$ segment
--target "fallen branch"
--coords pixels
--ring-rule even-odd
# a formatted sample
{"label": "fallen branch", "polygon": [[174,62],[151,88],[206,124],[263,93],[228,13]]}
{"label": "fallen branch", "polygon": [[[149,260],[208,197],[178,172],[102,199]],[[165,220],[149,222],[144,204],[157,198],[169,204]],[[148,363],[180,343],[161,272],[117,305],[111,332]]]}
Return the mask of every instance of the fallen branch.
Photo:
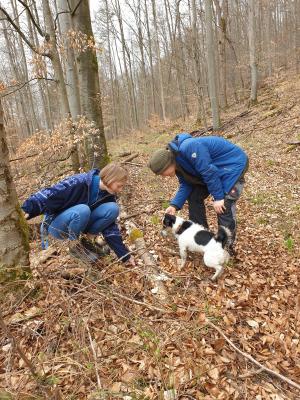
{"label": "fallen branch", "polygon": [[138,153],[134,153],[134,154],[128,157],[122,161],[121,160],[121,164],[123,164],[131,161],[135,158],[138,157],[139,154]]}
{"label": "fallen branch", "polygon": [[118,157],[124,157],[132,155],[131,154],[131,152],[130,151],[126,151],[121,153],[120,154],[119,152]]}
{"label": "fallen branch", "polygon": [[94,361],[95,372],[97,380],[98,389],[101,391],[102,390],[102,386],[99,374],[97,360],[97,356],[93,341],[91,335],[89,327],[87,321],[86,323],[86,327],[90,343],[93,355]]}
{"label": "fallen branch", "polygon": [[8,162],[12,162],[21,160],[36,156],[40,154],[41,153],[33,153],[35,154],[28,155],[24,157],[20,157],[8,160],[10,161]]}
{"label": "fallen branch", "polygon": [[119,218],[123,221],[133,218],[142,214],[146,213],[146,214],[154,212],[156,210],[150,209],[152,210],[144,210],[137,212],[127,215],[126,215],[122,217]]}
{"label": "fallen branch", "polygon": [[[251,110],[247,110],[239,114],[231,119],[227,121],[218,128],[218,130],[222,130],[223,129],[232,123],[236,120],[243,117],[248,114],[249,114]],[[206,129],[195,130],[195,131],[190,132],[191,135],[195,137],[201,136],[208,132],[213,131],[213,126],[211,126]]]}
{"label": "fallen branch", "polygon": [[300,145],[300,141],[293,141],[289,142],[286,142],[286,144],[291,145]]}
{"label": "fallen branch", "polygon": [[132,222],[128,227],[129,231],[129,235],[134,244],[137,251],[137,255],[141,258],[145,266],[145,274],[147,278],[153,286],[152,293],[156,294],[161,300],[165,303],[167,299],[167,291],[163,282],[168,277],[161,273],[152,254],[148,250],[142,233]]}
{"label": "fallen branch", "polygon": [[124,162],[124,164],[129,165],[137,166],[140,167],[144,167],[145,165],[141,163],[135,163],[127,161],[128,162]]}
{"label": "fallen branch", "polygon": [[226,340],[228,344],[232,347],[241,355],[247,359],[260,368],[261,372],[265,371],[271,375],[276,377],[280,379],[299,390],[300,390],[300,384],[297,383],[277,372],[272,370],[269,368],[264,366],[255,359],[249,354],[244,352],[237,347],[223,332],[223,331],[210,321],[206,319],[206,324],[214,329]]}

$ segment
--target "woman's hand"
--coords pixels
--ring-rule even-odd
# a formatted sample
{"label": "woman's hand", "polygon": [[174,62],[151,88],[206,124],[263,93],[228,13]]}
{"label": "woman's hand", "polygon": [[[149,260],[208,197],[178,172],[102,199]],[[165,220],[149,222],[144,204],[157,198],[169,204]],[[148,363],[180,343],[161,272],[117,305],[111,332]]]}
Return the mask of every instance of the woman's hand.
{"label": "woman's hand", "polygon": [[165,210],[165,214],[175,215],[176,213],[176,208],[174,206],[170,206]]}
{"label": "woman's hand", "polygon": [[213,205],[214,209],[217,214],[224,214],[222,213],[226,210],[225,209],[224,199],[216,201],[214,201]]}
{"label": "woman's hand", "polygon": [[126,261],[126,265],[134,267],[136,266],[136,264],[135,260],[133,256],[132,256]]}

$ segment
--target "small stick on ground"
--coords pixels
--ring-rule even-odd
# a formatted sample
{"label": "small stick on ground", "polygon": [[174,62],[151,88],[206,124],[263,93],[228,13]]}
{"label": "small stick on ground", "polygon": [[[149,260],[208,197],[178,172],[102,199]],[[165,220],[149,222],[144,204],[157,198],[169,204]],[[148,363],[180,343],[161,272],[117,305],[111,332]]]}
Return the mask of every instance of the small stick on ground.
{"label": "small stick on ground", "polygon": [[94,360],[95,372],[97,380],[98,389],[101,391],[102,390],[102,386],[99,374],[97,363],[97,356],[96,352],[91,335],[89,327],[87,322],[85,323],[90,343],[93,355]]}
{"label": "small stick on ground", "polygon": [[137,153],[135,153],[131,155],[122,161],[121,160],[121,164],[123,164],[131,161],[135,158],[138,157],[139,154]]}
{"label": "small stick on ground", "polygon": [[260,368],[261,369],[260,373],[264,371],[275,377],[280,379],[287,383],[291,386],[299,390],[300,390],[300,384],[297,383],[277,372],[272,370],[267,367],[264,366],[255,359],[249,354],[244,352],[237,347],[223,332],[223,331],[210,321],[206,319],[206,324],[216,330],[227,342],[232,348],[234,348],[237,352],[250,361]]}

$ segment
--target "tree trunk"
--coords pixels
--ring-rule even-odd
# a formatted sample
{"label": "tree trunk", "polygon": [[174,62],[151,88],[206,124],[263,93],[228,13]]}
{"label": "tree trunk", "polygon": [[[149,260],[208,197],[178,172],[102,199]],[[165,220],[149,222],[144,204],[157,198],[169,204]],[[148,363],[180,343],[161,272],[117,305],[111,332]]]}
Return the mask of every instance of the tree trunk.
{"label": "tree trunk", "polygon": [[[80,89],[81,111],[89,120],[93,122],[97,130],[97,134],[90,138],[88,149],[88,159],[90,167],[101,168],[108,163],[108,157],[106,141],[104,133],[104,129],[101,102],[101,97],[96,50],[94,46],[88,47],[77,55],[77,60]],[[84,0],[78,3],[78,0],[73,0],[70,2],[72,6],[74,26],[76,30],[87,36],[87,38],[94,40],[91,22],[89,4],[89,0]],[[74,9],[78,5],[77,10]]]}
{"label": "tree trunk", "polygon": [[217,16],[218,16],[218,23],[220,30],[221,28],[221,33],[219,42],[220,64],[220,90],[221,100],[223,108],[225,108],[228,106],[227,95],[227,65],[226,42],[227,30],[228,8],[228,0],[222,0],[222,8],[219,3],[219,0],[215,0]]}
{"label": "tree trunk", "polygon": [[108,0],[105,0],[106,22],[107,45],[108,47],[109,69],[110,86],[111,90],[112,105],[113,121],[113,129],[112,136],[117,138],[118,136],[118,121],[117,116],[116,97],[114,85],[114,81],[115,79],[113,71],[113,67],[112,52],[110,36],[110,26],[111,24],[109,10]]}
{"label": "tree trunk", "polygon": [[63,58],[65,66],[66,83],[66,87],[68,98],[71,115],[73,120],[76,121],[81,114],[78,73],[77,68],[75,54],[73,47],[70,44],[68,38],[68,34],[70,34],[73,29],[72,24],[68,2],[67,0],[57,0],[57,5],[59,16],[59,20],[62,40],[64,48],[63,51]]}
{"label": "tree trunk", "polygon": [[0,195],[0,267],[10,267],[18,265],[29,266],[29,250],[27,226],[26,224],[18,203],[16,191],[12,178],[9,163],[9,156],[4,125],[2,104],[0,98],[0,188],[1,186]]}
{"label": "tree trunk", "polygon": [[157,112],[156,99],[155,91],[156,93],[155,87],[154,68],[153,61],[152,42],[150,29],[148,11],[147,3],[145,2],[148,0],[144,0],[145,18],[146,22],[146,26],[148,42],[149,59],[151,75],[151,91],[153,107],[153,111],[156,115]]}
{"label": "tree trunk", "polygon": [[192,0],[192,42],[193,54],[195,77],[196,88],[197,98],[197,116],[196,121],[198,125],[202,119],[206,128],[207,124],[205,112],[203,100],[204,95],[203,93],[202,72],[200,54],[199,38],[198,34],[197,19],[197,15],[196,0]]}
{"label": "tree trunk", "polygon": [[296,71],[298,75],[300,71],[300,0],[294,0],[294,4],[295,24],[295,40],[294,38],[295,47],[294,54],[295,52],[295,57]]}
{"label": "tree trunk", "polygon": [[214,47],[213,33],[212,24],[212,7],[211,0],[205,0],[205,13],[207,33],[207,52],[208,74],[208,79],[210,100],[211,104],[212,114],[213,129],[215,130],[219,129],[220,125],[219,106],[218,102],[217,87],[217,79],[215,62]]}
{"label": "tree trunk", "polygon": [[250,59],[251,79],[251,85],[250,104],[253,105],[257,103],[257,74],[258,76],[257,69],[256,51],[255,34],[255,0],[249,0],[249,55]]}
{"label": "tree trunk", "polygon": [[[48,38],[48,42],[50,46],[49,53],[49,57],[51,60],[57,82],[59,88],[60,98],[62,109],[62,113],[64,118],[70,118],[71,114],[64,77],[63,71],[58,51],[56,43],[56,38],[53,20],[48,0],[43,0],[43,10],[47,31],[49,34]],[[77,149],[76,144],[73,143],[73,149],[71,155],[72,162],[72,166],[75,172],[79,171],[80,166],[78,153]],[[73,128],[69,133],[73,139]]]}
{"label": "tree trunk", "polygon": [[158,68],[159,79],[160,93],[161,104],[162,110],[162,116],[164,121],[166,120],[165,105],[165,101],[164,90],[162,72],[161,64],[160,51],[160,46],[158,34],[158,28],[156,12],[156,7],[155,0],[151,0],[152,4],[153,21],[155,33],[155,38],[156,52]]}

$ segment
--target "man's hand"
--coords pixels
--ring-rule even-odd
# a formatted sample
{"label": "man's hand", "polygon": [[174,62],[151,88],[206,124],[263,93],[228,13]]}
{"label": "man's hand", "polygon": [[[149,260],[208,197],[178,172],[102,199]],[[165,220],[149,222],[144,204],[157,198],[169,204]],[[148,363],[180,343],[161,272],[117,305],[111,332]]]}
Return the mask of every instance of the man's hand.
{"label": "man's hand", "polygon": [[165,210],[165,214],[175,215],[176,213],[176,208],[174,206],[170,206]]}
{"label": "man's hand", "polygon": [[28,219],[29,215],[28,213],[24,213],[24,216],[26,220]]}
{"label": "man's hand", "polygon": [[220,200],[214,201],[213,205],[214,209],[217,214],[224,214],[222,213],[226,210],[225,209],[224,199]]}

